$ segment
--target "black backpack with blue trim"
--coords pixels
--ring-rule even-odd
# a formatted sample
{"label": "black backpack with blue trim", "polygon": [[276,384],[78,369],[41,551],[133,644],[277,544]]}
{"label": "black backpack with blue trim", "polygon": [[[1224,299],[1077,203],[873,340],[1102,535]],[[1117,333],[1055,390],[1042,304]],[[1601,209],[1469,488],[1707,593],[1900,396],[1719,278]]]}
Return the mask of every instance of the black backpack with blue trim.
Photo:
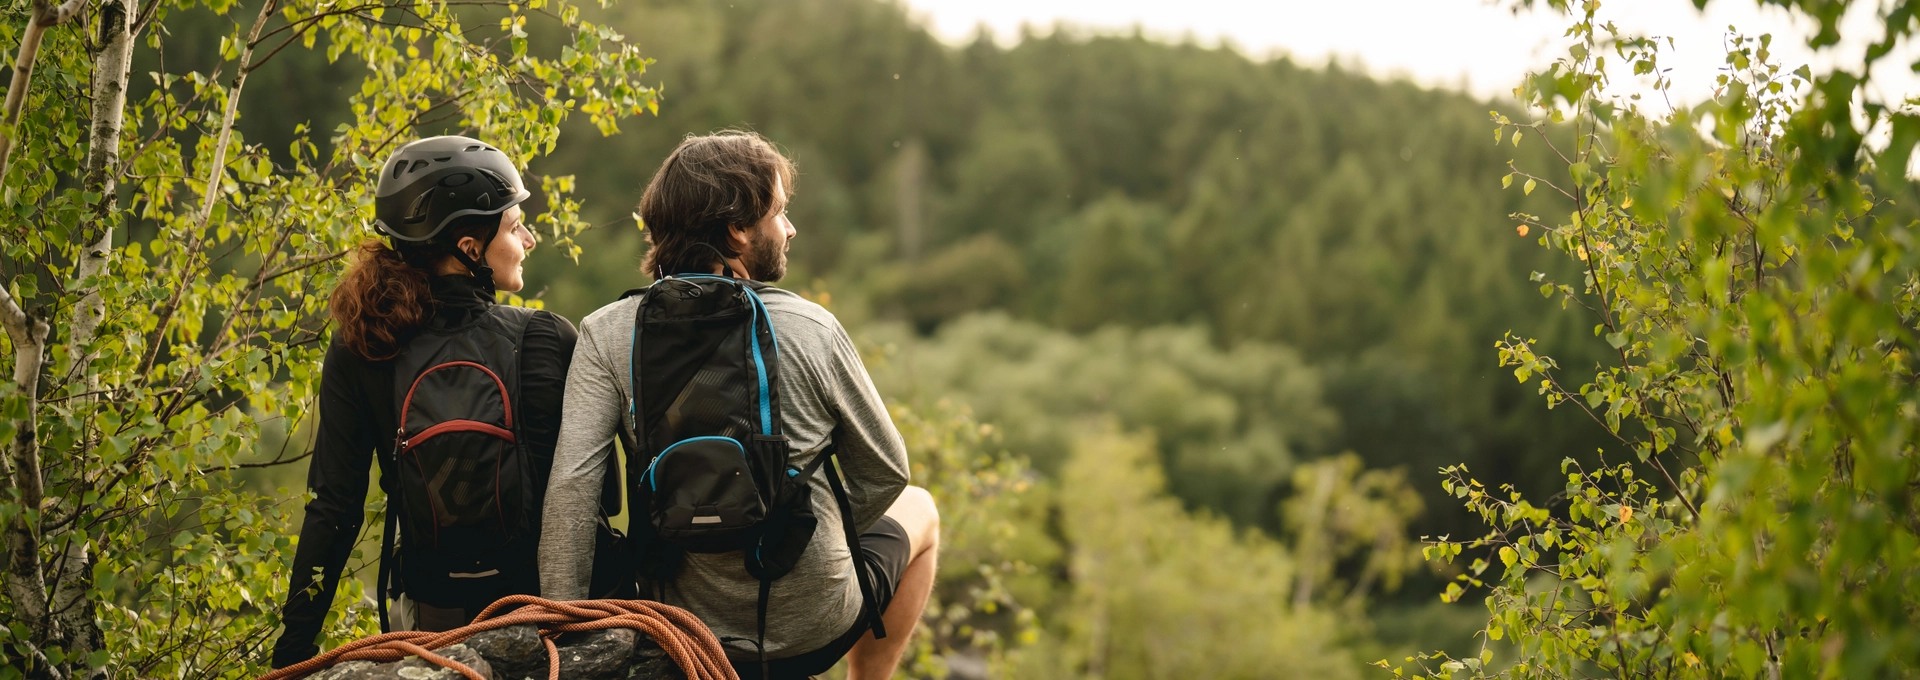
{"label": "black backpack with blue trim", "polygon": [[[816,528],[810,479],[824,467],[841,514],[853,559],[862,559],[848,501],[829,446],[803,468],[791,465],[791,450],[780,421],[779,342],[759,293],[767,284],[723,276],[688,274],[661,278],[651,286],[623,294],[640,297],[633,330],[631,356],[631,399],[623,441],[627,451],[631,557],[642,580],[660,585],[677,575],[685,554],[741,551],[747,572],[760,581],[757,646],[763,651],[770,584],[790,572],[801,558]],[[864,600],[863,611],[876,638],[886,636],[867,571],[856,562],[855,572]]]}

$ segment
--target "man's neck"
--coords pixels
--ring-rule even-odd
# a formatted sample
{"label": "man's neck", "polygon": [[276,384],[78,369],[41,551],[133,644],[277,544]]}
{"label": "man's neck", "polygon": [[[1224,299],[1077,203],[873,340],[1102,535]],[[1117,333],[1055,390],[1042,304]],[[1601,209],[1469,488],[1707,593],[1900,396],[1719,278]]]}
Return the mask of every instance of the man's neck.
{"label": "man's neck", "polygon": [[743,261],[739,258],[723,258],[723,265],[717,265],[712,273],[716,275],[728,275],[729,270],[740,278],[747,280],[754,280],[753,275],[744,265]]}

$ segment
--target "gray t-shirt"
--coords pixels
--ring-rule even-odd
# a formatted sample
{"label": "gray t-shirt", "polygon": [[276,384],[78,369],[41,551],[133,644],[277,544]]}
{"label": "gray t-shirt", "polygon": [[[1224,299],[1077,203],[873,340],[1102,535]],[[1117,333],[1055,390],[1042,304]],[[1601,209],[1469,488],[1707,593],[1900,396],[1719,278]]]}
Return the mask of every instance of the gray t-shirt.
{"label": "gray t-shirt", "polygon": [[[760,292],[778,338],[781,414],[794,454],[793,465],[805,465],[830,443],[836,443],[857,530],[864,531],[879,519],[910,481],[905,446],[848,335],[829,311],[791,292],[768,287]],[[584,319],[567,381],[562,418],[546,500],[539,556],[542,593],[550,599],[581,599],[587,596],[602,479],[613,456],[616,428],[624,427],[631,386],[629,369],[633,324],[638,298],[629,298],[604,307]],[[823,472],[812,479],[818,528],[795,570],[772,584],[766,646],[768,658],[784,658],[821,648],[849,630],[859,615],[861,599],[839,513]],[[745,572],[742,553],[688,554],[683,574],[665,588],[664,601],[697,614],[718,637],[747,639],[727,644],[737,651],[752,653],[759,582]]]}

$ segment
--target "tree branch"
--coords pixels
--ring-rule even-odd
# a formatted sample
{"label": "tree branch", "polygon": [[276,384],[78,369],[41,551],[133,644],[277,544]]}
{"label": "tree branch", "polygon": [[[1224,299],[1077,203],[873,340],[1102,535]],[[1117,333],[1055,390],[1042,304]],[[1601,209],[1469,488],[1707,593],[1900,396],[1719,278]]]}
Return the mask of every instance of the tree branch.
{"label": "tree branch", "polygon": [[49,6],[45,0],[35,0],[31,16],[23,33],[16,60],[4,103],[5,131],[0,131],[0,181],[3,181],[8,162],[17,134],[12,133],[19,120],[31,79],[32,71],[44,33],[49,28],[71,19],[84,4],[84,0],[69,0],[57,6]]}
{"label": "tree branch", "polygon": [[[214,204],[218,201],[225,174],[226,156],[241,94],[250,71],[246,66],[252,59],[253,46],[277,5],[277,0],[265,0],[246,38],[247,45],[238,59],[241,66],[229,91],[221,123],[214,145],[196,228],[184,259],[183,278],[192,270],[192,263],[204,245],[206,232]],[[178,310],[181,298],[188,286],[183,281],[174,287],[171,297],[161,309],[157,323],[149,336],[145,355],[140,363],[140,373],[147,373],[158,356],[172,318]]]}

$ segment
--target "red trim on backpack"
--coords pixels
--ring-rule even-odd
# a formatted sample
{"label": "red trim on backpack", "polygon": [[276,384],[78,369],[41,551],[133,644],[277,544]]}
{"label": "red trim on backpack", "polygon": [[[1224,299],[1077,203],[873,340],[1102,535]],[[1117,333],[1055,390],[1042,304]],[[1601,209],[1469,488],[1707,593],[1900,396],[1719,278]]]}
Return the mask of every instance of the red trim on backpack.
{"label": "red trim on backpack", "polygon": [[[509,395],[497,374],[482,364],[469,361],[454,361],[436,365],[420,373],[410,386],[402,404],[399,425],[400,433],[395,452],[396,458],[439,434],[450,432],[478,432],[494,436],[512,443],[518,443],[511,429],[513,414]],[[505,428],[484,422],[463,419],[440,422],[411,437],[405,437],[405,428],[413,396],[421,381],[428,375],[436,371],[457,366],[469,367],[480,370],[496,384],[503,406]],[[427,503],[434,519],[434,545],[438,546],[438,508],[431,494],[427,494]],[[504,517],[503,507],[499,497],[498,464],[496,460],[496,512]],[[416,456],[416,468],[424,479],[425,471]]]}
{"label": "red trim on backpack", "polygon": [[513,427],[512,418],[512,410],[509,397],[502,380],[492,371],[485,366],[478,363],[467,361],[453,361],[434,366],[422,372],[410,386],[407,394],[403,402],[399,426],[404,430],[412,398],[420,382],[428,375],[441,369],[462,366],[471,367],[481,371],[495,382],[502,400],[505,414],[504,425],[508,428]]}
{"label": "red trim on backpack", "polygon": [[401,441],[403,452],[419,445],[432,437],[449,432],[479,432],[501,438],[511,443],[516,442],[514,434],[510,431],[488,423],[462,419],[445,421],[432,426],[413,436]]}

